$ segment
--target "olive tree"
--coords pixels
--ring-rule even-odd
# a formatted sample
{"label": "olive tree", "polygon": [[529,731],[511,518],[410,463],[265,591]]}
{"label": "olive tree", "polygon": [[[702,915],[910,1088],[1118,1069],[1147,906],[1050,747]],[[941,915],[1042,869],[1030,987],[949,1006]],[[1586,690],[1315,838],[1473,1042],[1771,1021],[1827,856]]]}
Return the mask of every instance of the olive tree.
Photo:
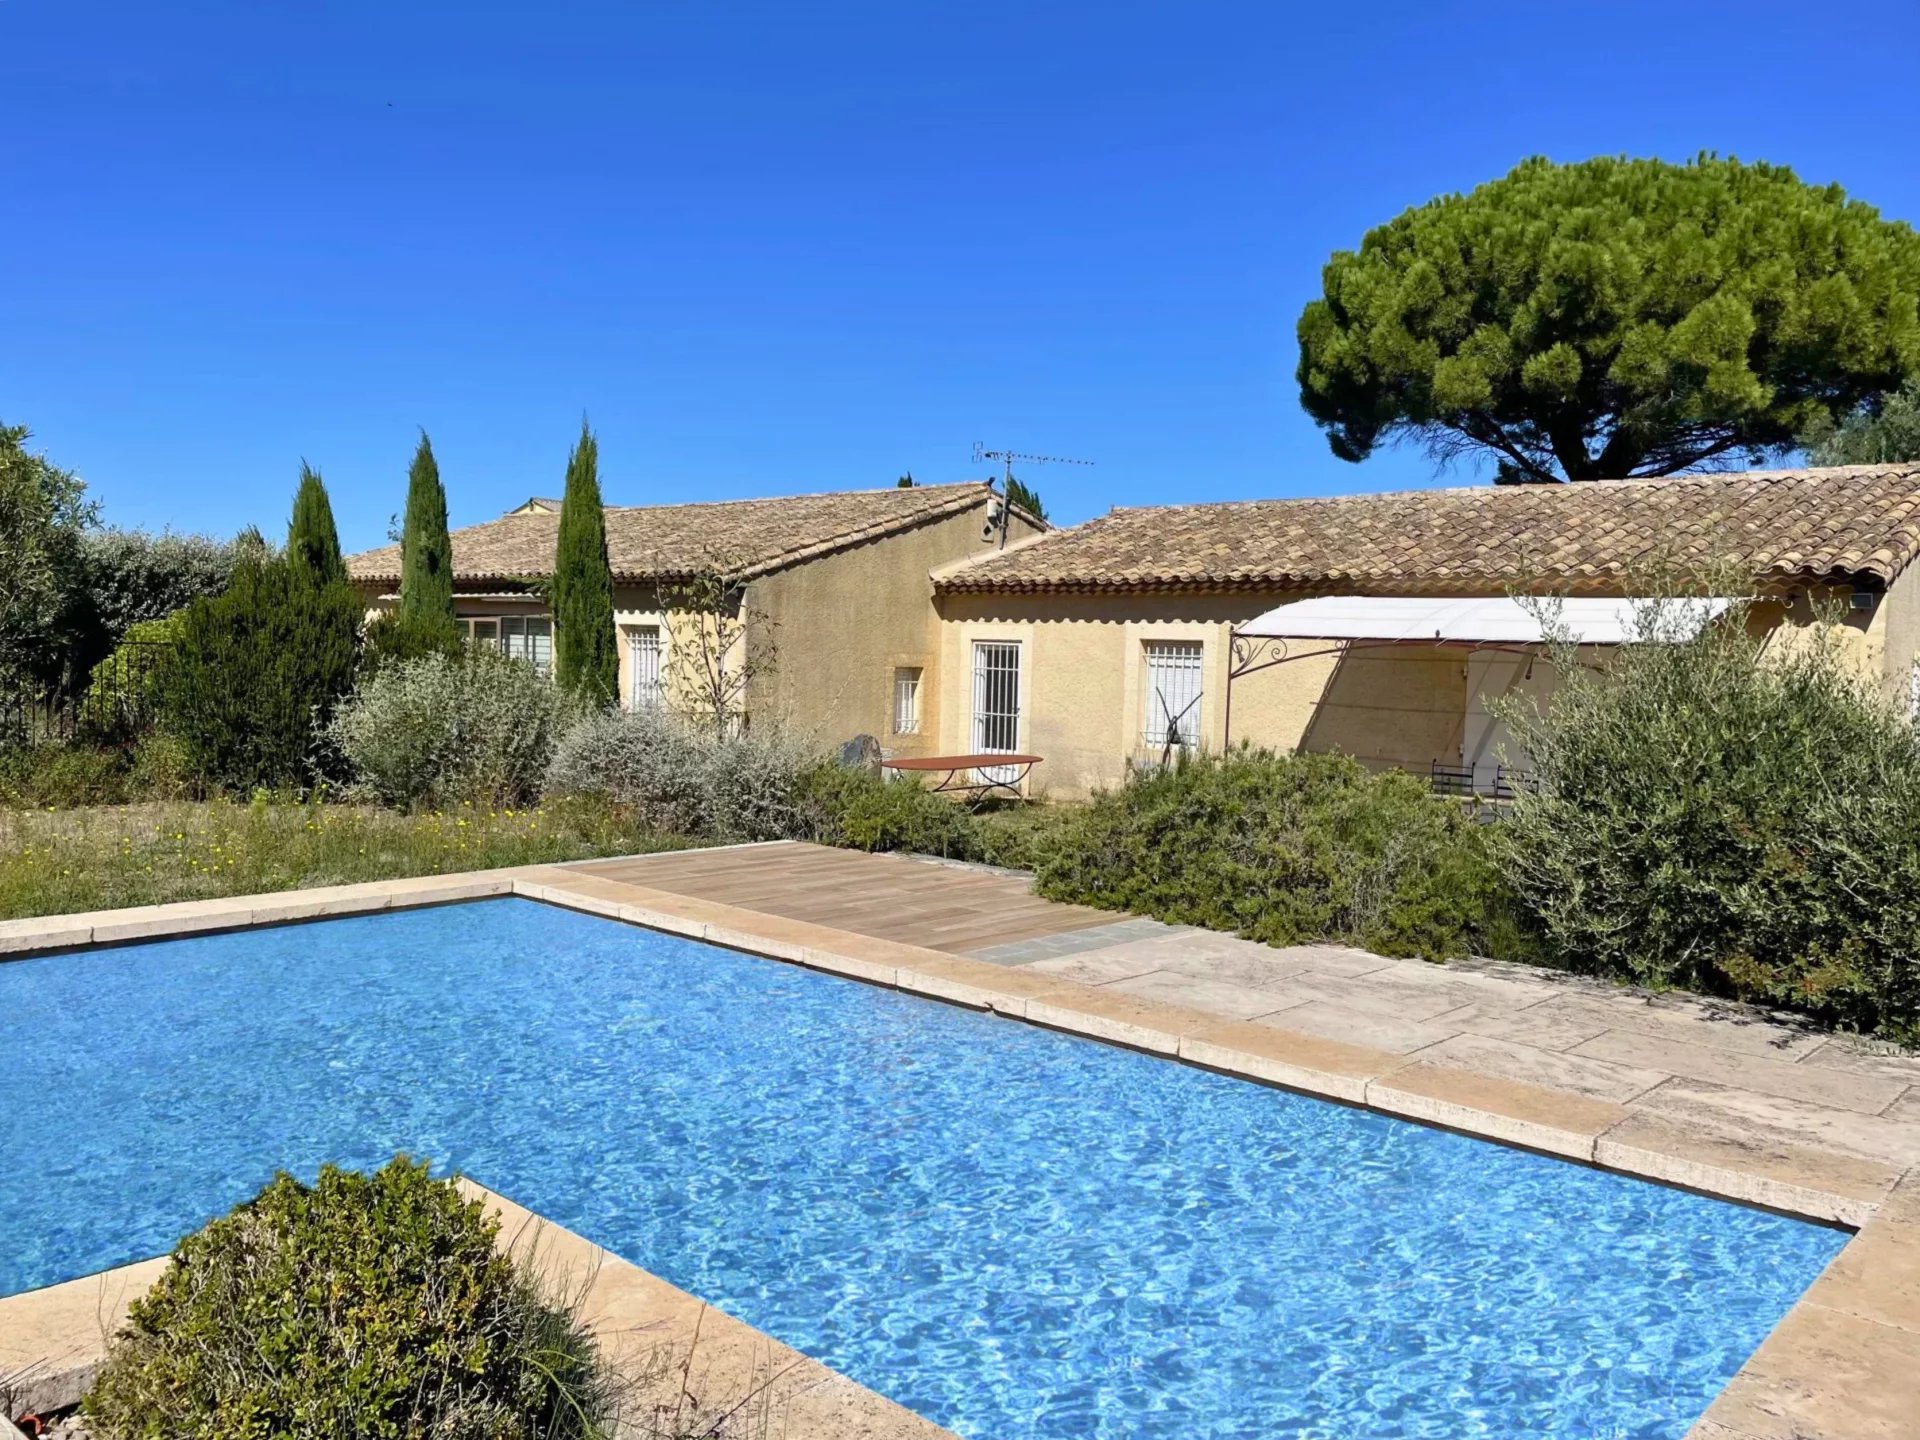
{"label": "olive tree", "polygon": [[1298,319],[1301,400],[1341,459],[1362,461],[1380,444],[1413,440],[1439,459],[1492,458],[1501,482],[1549,482],[1668,474],[1787,450],[1803,432],[1851,413],[1920,371],[1920,235],[1833,186],[1811,187],[1784,168],[1704,155],[1686,164],[1609,157],[1563,166],[1538,157],[1465,195],[1443,195],[1368,232],[1357,251],[1338,251],[1323,269],[1323,292]]}
{"label": "olive tree", "polygon": [[1820,465],[1881,464],[1920,461],[1920,378],[1909,380],[1899,391],[1877,398],[1837,423],[1818,424],[1801,439],[1811,463]]}
{"label": "olive tree", "polygon": [[85,535],[97,521],[97,506],[86,498],[84,481],[25,447],[31,433],[26,428],[0,425],[0,684],[43,683],[59,679],[68,664],[81,623]]}

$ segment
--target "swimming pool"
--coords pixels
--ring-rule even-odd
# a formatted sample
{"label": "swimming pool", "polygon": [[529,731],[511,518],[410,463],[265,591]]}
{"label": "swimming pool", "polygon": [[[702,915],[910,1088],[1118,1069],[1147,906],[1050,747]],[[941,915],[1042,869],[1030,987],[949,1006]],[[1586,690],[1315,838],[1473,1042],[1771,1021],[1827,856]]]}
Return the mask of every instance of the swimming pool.
{"label": "swimming pool", "polygon": [[32,1044],[0,1068],[0,1295],[153,1255],[284,1167],[308,1176],[325,1160],[366,1167],[402,1149],[453,1166],[972,1440],[1224,1440],[1228,1437],[1679,1437],[1846,1239],[1840,1232],[1286,1093],[1086,1041],[516,898],[0,963],[0,1015]]}

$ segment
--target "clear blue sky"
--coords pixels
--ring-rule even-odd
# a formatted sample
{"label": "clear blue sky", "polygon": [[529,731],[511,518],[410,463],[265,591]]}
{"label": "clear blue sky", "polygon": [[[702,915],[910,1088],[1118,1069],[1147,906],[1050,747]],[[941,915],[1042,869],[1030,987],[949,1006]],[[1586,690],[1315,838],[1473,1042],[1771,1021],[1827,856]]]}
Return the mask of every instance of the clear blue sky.
{"label": "clear blue sky", "polygon": [[914,3],[229,3],[1,0],[0,413],[89,480],[115,523],[215,530],[282,528],[301,456],[324,470],[349,547],[378,543],[401,496],[417,425],[433,434],[457,524],[490,517],[530,493],[555,493],[583,409],[599,431],[608,499],[633,503],[962,478],[973,442],[1098,460],[1029,474],[1061,521],[1128,504],[1392,488],[1433,481],[1418,453],[1338,463],[1296,403],[1293,326],[1328,253],[1410,204],[1499,175],[1525,155],[1738,153],[1843,184],[1893,217],[1920,219],[1910,58],[1920,51],[1920,5],[1634,4]]}

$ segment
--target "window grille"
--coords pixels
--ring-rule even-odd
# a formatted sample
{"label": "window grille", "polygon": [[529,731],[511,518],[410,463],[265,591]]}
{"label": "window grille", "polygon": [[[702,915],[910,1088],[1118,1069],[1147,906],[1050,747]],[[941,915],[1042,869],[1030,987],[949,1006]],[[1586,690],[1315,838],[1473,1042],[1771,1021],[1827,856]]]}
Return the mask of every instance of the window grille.
{"label": "window grille", "polygon": [[[973,644],[973,748],[976,753],[1012,753],[1017,751],[1020,713],[1019,642],[979,641]],[[1014,779],[1016,766],[981,767],[980,776],[997,783],[1009,783]]]}
{"label": "window grille", "polygon": [[1144,749],[1157,753],[1172,748],[1191,748],[1200,743],[1203,647],[1200,642],[1174,641],[1148,641],[1144,647],[1145,658],[1142,735]]}
{"label": "window grille", "polygon": [[922,667],[899,667],[894,670],[893,704],[893,734],[912,735],[919,733],[920,723],[919,704]]}
{"label": "window grille", "polygon": [[630,630],[628,639],[631,681],[630,690],[630,707],[635,710],[657,708],[664,703],[663,649],[660,628],[656,626],[641,626]]}

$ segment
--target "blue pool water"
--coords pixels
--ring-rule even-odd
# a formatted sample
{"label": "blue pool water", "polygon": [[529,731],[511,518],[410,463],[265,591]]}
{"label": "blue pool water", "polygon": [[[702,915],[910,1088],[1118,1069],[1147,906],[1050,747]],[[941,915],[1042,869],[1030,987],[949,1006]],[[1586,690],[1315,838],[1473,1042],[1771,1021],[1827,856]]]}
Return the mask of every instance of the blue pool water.
{"label": "blue pool water", "polygon": [[308,1176],[325,1160],[370,1167],[402,1149],[459,1169],[973,1440],[1224,1440],[1228,1437],[1679,1437],[1844,1241],[1842,1233],[1185,1068],[1168,1062],[517,899],[0,963],[0,1011],[14,1040],[0,1079],[0,1295],[147,1256],[254,1191],[277,1166]]}

